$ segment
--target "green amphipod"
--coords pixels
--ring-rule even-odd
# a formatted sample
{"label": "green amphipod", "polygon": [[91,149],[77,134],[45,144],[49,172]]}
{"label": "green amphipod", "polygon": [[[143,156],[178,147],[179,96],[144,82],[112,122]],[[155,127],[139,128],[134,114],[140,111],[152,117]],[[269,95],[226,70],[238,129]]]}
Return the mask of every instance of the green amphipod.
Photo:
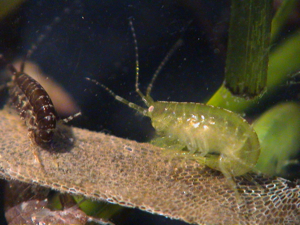
{"label": "green amphipod", "polygon": [[140,96],[148,108],[141,107],[117,95],[106,86],[94,80],[87,78],[86,79],[92,81],[106,90],[117,100],[136,110],[143,115],[151,118],[152,125],[155,129],[157,133],[157,137],[151,143],[166,148],[167,153],[174,152],[174,155],[179,153],[189,158],[197,161],[223,173],[227,179],[230,186],[237,192],[236,185],[233,179],[234,176],[241,176],[252,170],[258,159],[260,152],[260,145],[257,135],[251,125],[244,119],[240,116],[226,109],[200,103],[155,101],[151,98],[150,94],[154,81],[165,63],[177,47],[181,44],[181,39],[177,42],[164,59],[154,74],[152,80],[148,86],[147,91],[145,96],[139,89],[138,84],[139,73],[138,50],[134,31],[131,21],[130,23],[134,37],[136,56],[136,91]]}

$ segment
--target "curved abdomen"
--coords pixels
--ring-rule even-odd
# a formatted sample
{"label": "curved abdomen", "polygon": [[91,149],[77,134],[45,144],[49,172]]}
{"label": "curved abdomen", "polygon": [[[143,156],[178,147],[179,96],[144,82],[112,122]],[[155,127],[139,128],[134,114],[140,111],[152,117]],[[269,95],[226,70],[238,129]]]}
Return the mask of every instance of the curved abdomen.
{"label": "curved abdomen", "polygon": [[152,124],[157,131],[167,138],[180,143],[191,152],[207,158],[206,164],[215,169],[220,170],[227,169],[235,176],[244,174],[252,169],[255,165],[258,159],[260,151],[260,145],[256,134],[252,127],[248,124],[246,120],[232,112],[221,108],[198,103],[158,102],[154,107],[162,113],[152,115]]}
{"label": "curved abdomen", "polygon": [[53,133],[56,127],[57,115],[54,108],[53,104],[49,96],[42,86],[35,80],[26,74],[24,73],[17,73],[13,79],[11,87],[9,91],[10,96],[10,100],[20,114],[21,119],[24,119],[29,131],[33,131],[35,141],[38,145],[50,143],[53,137]]}

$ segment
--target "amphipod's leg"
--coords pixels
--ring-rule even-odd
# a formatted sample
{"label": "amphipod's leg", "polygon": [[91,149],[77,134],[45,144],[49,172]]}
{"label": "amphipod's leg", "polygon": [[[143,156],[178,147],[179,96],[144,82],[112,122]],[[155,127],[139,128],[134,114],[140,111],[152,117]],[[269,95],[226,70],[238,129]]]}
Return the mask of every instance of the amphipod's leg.
{"label": "amphipod's leg", "polygon": [[36,143],[35,142],[35,135],[34,130],[29,130],[28,135],[31,141],[30,148],[31,148],[36,161],[40,164],[41,168],[43,173],[46,174],[46,171],[44,166],[40,157],[39,150],[40,149]]}
{"label": "amphipod's leg", "polygon": [[[227,182],[230,188],[235,191],[236,200],[239,205],[241,205],[245,202],[241,199],[240,193],[238,191],[236,183],[234,179],[234,177],[232,172],[230,169],[228,162],[228,158],[221,155],[220,156],[218,161],[219,166],[219,170],[220,170],[227,180]],[[208,162],[207,164],[209,164]]]}

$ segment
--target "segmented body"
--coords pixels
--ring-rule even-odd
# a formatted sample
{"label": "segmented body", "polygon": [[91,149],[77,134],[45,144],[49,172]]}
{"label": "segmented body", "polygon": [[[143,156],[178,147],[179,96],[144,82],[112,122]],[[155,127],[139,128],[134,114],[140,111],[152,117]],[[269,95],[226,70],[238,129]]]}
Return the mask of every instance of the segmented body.
{"label": "segmented body", "polygon": [[40,145],[49,144],[52,140],[58,117],[52,102],[49,96],[43,87],[35,80],[28,75],[22,72],[15,72],[9,85],[10,102],[16,109],[19,113],[22,120],[25,120],[28,130],[32,133],[32,137],[36,144]]}
{"label": "segmented body", "polygon": [[87,78],[103,88],[118,101],[123,103],[139,112],[145,116],[150,117],[153,126],[157,132],[157,136],[152,143],[166,149],[166,154],[181,155],[197,161],[222,172],[227,179],[229,184],[234,190],[238,198],[238,193],[234,180],[234,176],[244,175],[253,169],[258,159],[260,152],[260,144],[256,133],[246,120],[229,110],[200,103],[171,102],[161,101],[155,101],[151,98],[150,93],[154,82],[163,66],[174,51],[182,42],[180,40],[176,43],[156,70],[148,87],[145,96],[138,88],[139,71],[138,52],[136,36],[132,25],[132,21],[130,21],[131,28],[133,33],[136,53],[136,84],[135,82],[136,91],[148,108],[141,107],[117,95],[106,86],[94,80]]}
{"label": "segmented body", "polygon": [[255,165],[258,159],[260,152],[260,145],[256,134],[252,127],[247,122],[247,121],[238,115],[226,109],[198,103],[162,102],[154,102],[149,106],[147,114],[151,119],[152,124],[159,136],[153,142],[161,146],[161,139],[163,139],[164,147],[171,148],[175,148],[181,150],[185,149],[195,157],[204,162],[207,166],[220,171],[227,176],[237,176],[242,175],[250,171]]}

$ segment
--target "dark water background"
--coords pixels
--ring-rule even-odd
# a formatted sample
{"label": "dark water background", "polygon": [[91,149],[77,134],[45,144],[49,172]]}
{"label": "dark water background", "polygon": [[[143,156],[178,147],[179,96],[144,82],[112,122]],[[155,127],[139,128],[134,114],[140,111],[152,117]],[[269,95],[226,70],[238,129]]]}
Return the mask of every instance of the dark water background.
{"label": "dark water background", "polygon": [[[36,42],[38,35],[45,32],[46,26],[50,24],[55,16],[61,16],[61,22],[55,25],[52,30],[30,58],[39,64],[43,70],[61,84],[73,95],[83,112],[80,126],[93,130],[99,131],[103,130],[120,137],[124,137],[141,141],[147,141],[153,132],[148,119],[136,114],[136,112],[117,102],[103,90],[92,83],[85,80],[84,76],[94,78],[109,87],[119,95],[144,107],[142,102],[135,92],[134,84],[135,80],[135,55],[132,35],[128,22],[128,18],[133,18],[138,43],[140,63],[140,87],[144,92],[153,74],[160,63],[172,46],[179,38],[183,38],[184,43],[171,58],[162,71],[153,88],[152,95],[155,100],[198,102],[204,102],[215,92],[222,82],[223,77],[227,27],[229,14],[229,1],[221,3],[201,1],[142,1],[101,1],[91,0],[75,4],[70,1],[29,1],[25,3],[12,19],[15,25],[8,24],[4,32],[8,34],[1,45],[2,51],[9,59],[24,56],[32,43]],[[61,14],[65,7],[71,8],[70,14]]]}
{"label": "dark water background", "polygon": [[[204,102],[208,100],[223,82],[226,51],[227,35],[230,7],[230,1],[191,1],[180,0],[176,1],[168,0],[149,1],[109,0],[92,0],[79,2],[55,0],[32,0],[26,2],[0,24],[0,51],[9,61],[24,56],[30,47],[46,29],[56,16],[60,16],[61,22],[52,27],[51,31],[33,54],[30,59],[40,65],[42,69],[64,87],[74,98],[81,109],[83,116],[72,123],[77,126],[96,131],[103,131],[119,137],[140,141],[147,141],[152,137],[154,131],[148,118],[143,117],[124,105],[116,101],[101,88],[83,78],[88,77],[95,79],[112,89],[115,93],[139,105],[144,106],[142,101],[135,92],[134,84],[135,80],[135,55],[132,34],[127,20],[132,17],[138,41],[140,69],[140,88],[144,92],[153,74],[160,63],[172,46],[180,37],[185,42],[175,53],[164,67],[154,86],[152,93],[154,100],[194,102]],[[153,215],[136,210],[128,210],[127,214],[128,220],[122,224],[185,224],[178,221],[172,221],[163,217]],[[296,98],[297,87],[292,87],[287,91],[283,90],[280,96],[270,100],[270,105],[282,99]],[[70,14],[62,13],[66,7],[70,8]],[[296,25],[292,24],[285,31],[293,30]]]}

